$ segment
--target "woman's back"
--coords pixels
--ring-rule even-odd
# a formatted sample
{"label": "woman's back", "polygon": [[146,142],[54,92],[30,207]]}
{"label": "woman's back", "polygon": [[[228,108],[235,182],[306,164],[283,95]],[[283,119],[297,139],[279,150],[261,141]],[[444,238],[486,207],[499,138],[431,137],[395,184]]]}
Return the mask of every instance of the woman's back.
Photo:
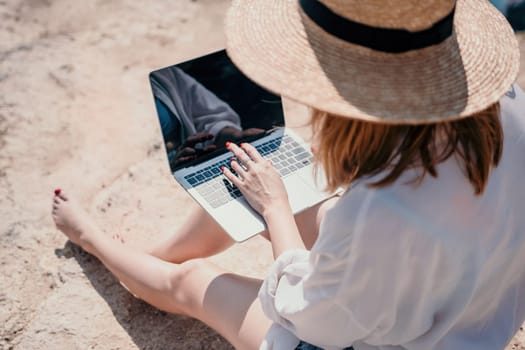
{"label": "woman's back", "polygon": [[[309,302],[318,304],[320,298],[333,301],[340,306],[340,314],[319,314],[325,322],[320,338],[334,340],[326,347],[352,344],[357,349],[464,349],[468,348],[485,349],[503,348],[517,330],[525,316],[525,265],[520,257],[525,256],[525,217],[522,212],[525,201],[525,186],[519,186],[525,172],[525,120],[523,116],[525,96],[518,86],[501,100],[504,141],[503,154],[499,166],[493,170],[483,194],[477,197],[454,157],[439,165],[437,179],[427,175],[418,186],[406,183],[416,174],[409,170],[392,186],[371,190],[363,182],[348,192],[327,215],[309,260],[314,272],[304,278],[305,300],[288,318],[300,317]],[[381,344],[401,344],[401,347],[381,346]],[[342,316],[352,322],[339,322]],[[308,332],[320,332],[313,327]]]}

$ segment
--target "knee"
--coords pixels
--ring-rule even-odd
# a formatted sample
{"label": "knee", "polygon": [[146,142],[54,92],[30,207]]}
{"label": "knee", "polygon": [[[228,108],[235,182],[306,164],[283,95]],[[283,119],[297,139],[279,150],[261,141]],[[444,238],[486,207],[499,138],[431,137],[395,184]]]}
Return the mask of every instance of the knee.
{"label": "knee", "polygon": [[203,291],[206,289],[207,277],[212,269],[212,264],[204,259],[193,259],[177,265],[178,266],[171,271],[169,279],[169,287],[174,305],[173,306],[186,314],[191,315],[192,313],[201,302]]}

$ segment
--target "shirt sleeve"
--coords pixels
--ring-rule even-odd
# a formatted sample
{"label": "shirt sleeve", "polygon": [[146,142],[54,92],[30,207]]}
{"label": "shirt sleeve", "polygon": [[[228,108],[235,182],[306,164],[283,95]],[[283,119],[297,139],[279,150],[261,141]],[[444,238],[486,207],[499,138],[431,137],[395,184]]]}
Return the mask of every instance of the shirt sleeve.
{"label": "shirt sleeve", "polygon": [[[259,297],[265,314],[276,323],[300,339],[324,348],[345,347],[351,345],[352,341],[363,337],[370,332],[357,322],[348,308],[338,302],[337,297],[345,270],[345,261],[338,258],[338,252],[334,251],[319,252],[315,249],[311,251],[303,250],[289,250],[280,255],[273,264],[259,292]],[[333,330],[345,329],[339,333]]]}
{"label": "shirt sleeve", "polygon": [[[471,278],[455,267],[466,265],[445,251],[454,251],[454,242],[450,242],[451,248],[444,249],[432,239],[434,228],[424,218],[410,224],[407,218],[412,211],[406,211],[400,201],[383,192],[378,196],[378,192],[365,189],[344,195],[326,215],[321,227],[319,237],[311,251],[301,250],[287,251],[277,258],[261,287],[259,295],[263,310],[269,318],[299,338],[323,348],[334,349],[365,343],[371,345],[407,343],[416,339],[432,327],[437,309],[452,320],[469,299],[468,286],[472,283]],[[455,300],[446,307],[445,302]]]}

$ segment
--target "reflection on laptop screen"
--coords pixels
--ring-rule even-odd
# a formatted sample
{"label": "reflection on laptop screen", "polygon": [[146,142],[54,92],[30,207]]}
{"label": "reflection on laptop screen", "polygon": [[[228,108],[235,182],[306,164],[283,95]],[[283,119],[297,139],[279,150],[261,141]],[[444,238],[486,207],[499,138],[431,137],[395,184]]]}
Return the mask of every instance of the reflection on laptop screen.
{"label": "reflection on laptop screen", "polygon": [[252,139],[264,135],[265,131],[284,125],[284,119],[280,97],[268,92],[251,81],[238,70],[223,50],[199,58],[152,72],[150,78],[158,116],[172,172],[185,166],[190,165],[225,151],[225,141],[239,142]]}

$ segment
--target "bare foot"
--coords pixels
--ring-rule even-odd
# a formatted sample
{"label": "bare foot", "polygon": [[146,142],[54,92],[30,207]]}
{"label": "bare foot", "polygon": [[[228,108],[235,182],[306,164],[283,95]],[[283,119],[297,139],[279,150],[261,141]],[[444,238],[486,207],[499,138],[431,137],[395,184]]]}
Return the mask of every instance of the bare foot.
{"label": "bare foot", "polygon": [[61,231],[74,243],[80,246],[85,250],[92,253],[91,244],[92,240],[95,236],[100,234],[100,230],[85,211],[80,206],[77,201],[68,194],[63,191],[57,190],[53,199],[53,208],[52,215],[57,228]]}

